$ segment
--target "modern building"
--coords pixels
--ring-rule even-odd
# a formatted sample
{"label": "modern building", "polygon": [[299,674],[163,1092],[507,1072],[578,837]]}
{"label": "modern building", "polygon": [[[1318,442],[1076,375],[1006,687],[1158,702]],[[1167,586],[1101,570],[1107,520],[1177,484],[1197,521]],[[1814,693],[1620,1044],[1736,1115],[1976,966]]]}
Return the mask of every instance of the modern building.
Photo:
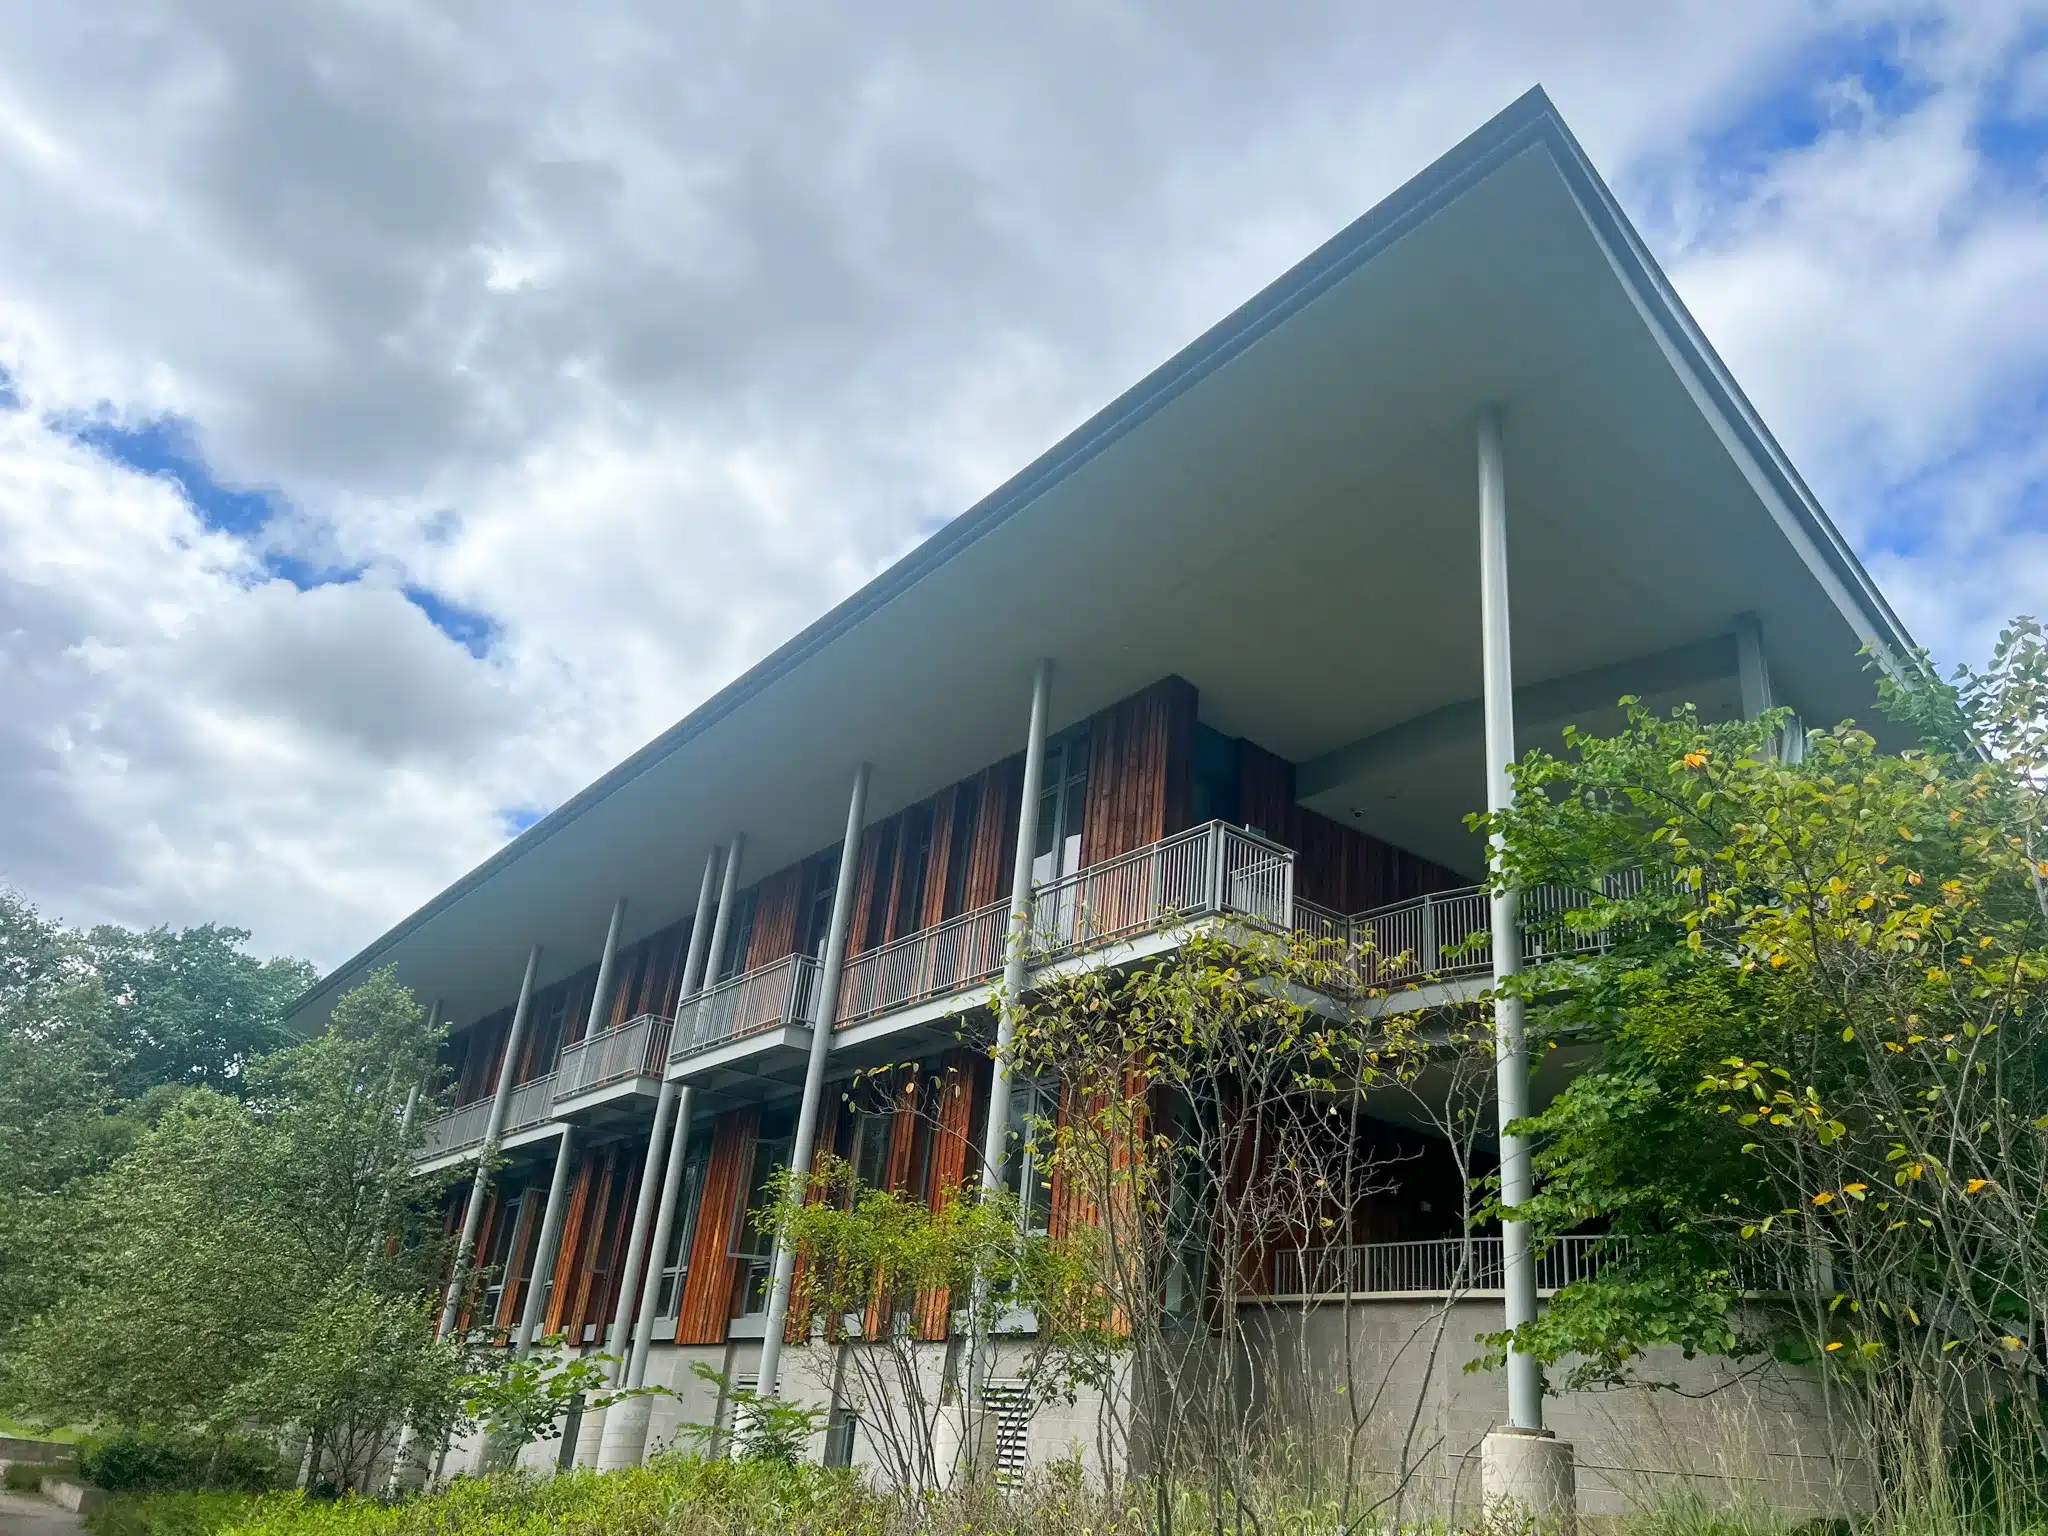
{"label": "modern building", "polygon": [[[1858,651],[1910,649],[1902,627],[1683,306],[1546,96],[1532,91],[824,617],[344,964],[299,1005],[306,1024],[372,968],[388,965],[451,1026],[452,1109],[432,1125],[430,1168],[504,1155],[454,1214],[491,1283],[481,1324],[594,1349],[623,1320],[646,1380],[693,1391],[692,1361],[750,1381],[774,1352],[775,1256],[743,1214],[799,1141],[845,1153],[876,1180],[925,1195],[979,1175],[989,1118],[1012,1123],[1036,1090],[999,1081],[986,1047],[1005,966],[1138,963],[1176,942],[1169,912],[1376,937],[1381,954],[1430,952],[1499,921],[1481,887],[1487,856],[1464,819],[1500,796],[1511,753],[1618,722],[1621,694],[1732,718],[1782,704],[1817,722],[1869,714],[1873,690]],[[1664,1423],[1671,1454],[1647,1452],[1656,1405],[1552,1399],[1448,1363],[1437,1381],[1449,1478],[1490,1429],[1554,1427],[1578,1445],[1584,1507],[1624,1498],[1624,1473],[1681,1474],[1699,1423]],[[1428,1246],[1455,1236],[1406,1202],[1373,1236],[1424,1257],[1366,1300],[1365,1340],[1395,1338],[1430,1297]],[[937,1125],[848,1109],[840,1087],[864,1066],[911,1059],[951,1073]],[[1800,1427],[1797,1383],[1784,1403],[1750,1401],[1764,1476],[1819,1487],[1826,1447]],[[1495,1288],[1459,1304],[1458,1346],[1568,1275],[1531,1273],[1508,1233]],[[1079,1430],[1059,1413],[1004,1398],[1002,1454],[1049,1455]],[[650,1438],[643,1405],[636,1422],[582,1429],[581,1459],[636,1460]],[[1444,1003],[1487,987],[1507,955],[1462,957]],[[1062,911],[1114,912],[1110,932],[1060,939]],[[1010,943],[1022,869],[1038,935],[1025,954]],[[655,1409],[653,1442],[694,1411],[686,1400]],[[1031,1171],[1010,1158],[1001,1175],[1032,1202]]]}

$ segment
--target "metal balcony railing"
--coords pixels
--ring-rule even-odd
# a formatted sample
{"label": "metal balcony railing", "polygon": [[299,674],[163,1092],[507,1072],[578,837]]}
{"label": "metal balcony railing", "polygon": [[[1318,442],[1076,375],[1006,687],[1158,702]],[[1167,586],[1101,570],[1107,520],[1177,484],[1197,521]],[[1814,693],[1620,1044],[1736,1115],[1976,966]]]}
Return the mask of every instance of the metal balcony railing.
{"label": "metal balcony railing", "polygon": [[[1357,1296],[1500,1291],[1504,1286],[1503,1241],[1497,1236],[1469,1237],[1282,1250],[1274,1255],[1273,1296]],[[1538,1291],[1554,1291],[1592,1276],[1618,1253],[1613,1238],[1572,1234],[1555,1239],[1535,1256]]]}
{"label": "metal balcony railing", "polygon": [[711,987],[680,1006],[671,1036],[668,1060],[673,1061],[734,1039],[788,1024],[810,1024],[815,1000],[816,963],[810,956],[792,955]]}
{"label": "metal balcony railing", "polygon": [[[432,1121],[424,1128],[421,1158],[432,1158],[480,1146],[484,1140],[491,1110],[496,1095],[460,1107]],[[502,1135],[508,1135],[545,1122],[550,1116],[554,1094],[555,1074],[547,1074],[514,1087],[510,1092]]]}
{"label": "metal balcony railing", "polygon": [[667,1017],[650,1013],[638,1015],[612,1028],[562,1049],[556,1073],[555,1099],[562,1100],[639,1076],[661,1076],[667,1055],[671,1022]]}
{"label": "metal balcony railing", "polygon": [[[1037,887],[1028,937],[1028,958],[1034,964],[1151,929],[1172,918],[1237,913],[1269,926],[1285,927],[1292,896],[1293,853],[1238,829],[1214,821]],[[849,959],[844,967],[836,1022],[839,1027],[995,979],[1003,971],[1012,919],[1008,901],[993,903]]]}
{"label": "metal balcony railing", "polygon": [[[1295,930],[1343,949],[1359,986],[1376,987],[1431,978],[1454,979],[1492,971],[1491,902],[1487,887],[1471,886],[1421,896],[1347,917],[1301,900],[1295,901],[1292,922]],[[1613,940],[1611,931],[1574,929],[1565,922],[1565,913],[1584,907],[1588,893],[1545,884],[1522,891],[1520,913],[1524,962],[1538,962],[1605,950]],[[1604,882],[1609,900],[1640,894],[1643,887],[1640,871],[1608,876]]]}

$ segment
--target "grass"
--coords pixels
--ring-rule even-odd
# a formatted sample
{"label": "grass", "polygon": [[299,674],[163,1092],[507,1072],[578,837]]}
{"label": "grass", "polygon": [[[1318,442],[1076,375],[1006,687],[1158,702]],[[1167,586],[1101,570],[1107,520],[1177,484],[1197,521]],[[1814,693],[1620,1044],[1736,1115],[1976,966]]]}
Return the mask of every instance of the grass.
{"label": "grass", "polygon": [[643,1468],[605,1473],[585,1470],[545,1479],[518,1472],[458,1480],[435,1494],[391,1503],[355,1497],[323,1502],[295,1491],[266,1494],[151,1494],[113,1497],[87,1518],[90,1536],[469,1536],[900,1536],[914,1529],[924,1536],[1109,1536],[1132,1529],[1071,1479],[1047,1478],[1016,1494],[982,1493],[943,1497],[911,1508],[875,1492],[851,1474],[808,1467],[666,1455]]}
{"label": "grass", "polygon": [[[312,1499],[300,1493],[160,1493],[115,1496],[86,1518],[89,1536],[1143,1536],[1146,1511],[1119,1511],[1086,1488],[1072,1469],[1054,1469],[1012,1493],[985,1488],[912,1502],[878,1493],[852,1474],[811,1467],[670,1455],[638,1469],[601,1473],[586,1469],[549,1479],[517,1472],[456,1480],[438,1492],[393,1502],[362,1498]],[[1794,1526],[1771,1518],[1745,1519],[1681,1498],[1659,1508],[1597,1526],[1617,1536],[1851,1536],[1847,1521]],[[1854,1536],[1965,1536],[1964,1527],[1939,1521],[1922,1527],[1859,1530]],[[1526,1536],[1495,1521],[1466,1532],[1464,1536]],[[1328,1534],[1328,1524],[1312,1515],[1286,1530]],[[1413,1528],[1415,1536],[1455,1536],[1455,1528],[1426,1523]],[[1183,1521],[1181,1530],[1207,1531],[1206,1521]]]}
{"label": "grass", "polygon": [[74,1444],[89,1434],[87,1430],[71,1426],[48,1427],[27,1423],[0,1415],[0,1436]]}

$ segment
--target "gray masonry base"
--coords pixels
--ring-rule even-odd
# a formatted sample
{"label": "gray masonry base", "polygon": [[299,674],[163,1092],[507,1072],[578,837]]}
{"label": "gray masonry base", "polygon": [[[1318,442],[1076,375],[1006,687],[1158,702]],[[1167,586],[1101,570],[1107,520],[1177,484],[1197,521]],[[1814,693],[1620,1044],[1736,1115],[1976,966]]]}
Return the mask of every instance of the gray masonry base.
{"label": "gray masonry base", "polygon": [[[1403,1482],[1404,1519],[1471,1517],[1482,1509],[1482,1447],[1505,1422],[1505,1389],[1500,1373],[1464,1369],[1480,1352],[1476,1337],[1498,1326],[1499,1301],[1482,1297],[1451,1303],[1420,1296],[1305,1305],[1275,1302],[1245,1308],[1248,1353],[1245,1408],[1264,1429],[1310,1450],[1351,1436],[1354,1407],[1364,1418],[1357,1438],[1364,1483],[1376,1498]],[[1735,1368],[1669,1351],[1645,1359],[1640,1375],[1660,1386],[1553,1395],[1546,1402],[1546,1426],[1573,1451],[1577,1513],[1592,1517],[1633,1514],[1681,1496],[1716,1507],[1800,1518],[1851,1512],[1868,1507],[1867,1483],[1839,1433],[1831,1433],[1823,1397],[1812,1379],[1786,1367]],[[645,1454],[690,1448],[723,1449],[734,1419],[731,1398],[692,1370],[700,1364],[738,1384],[750,1383],[759,1359],[758,1339],[706,1346],[656,1345],[649,1358],[646,1382],[666,1390],[645,1400]],[[1074,1404],[1044,1403],[1033,1409],[1023,1444],[1027,1466],[1073,1460],[1099,1476],[1098,1401],[1085,1396]],[[814,1344],[785,1352],[784,1396],[820,1408],[831,1405],[832,1352]],[[577,1429],[579,1466],[596,1466],[603,1442],[603,1415],[587,1414]],[[482,1436],[451,1446],[442,1476],[481,1469]],[[519,1464],[543,1473],[559,1466],[564,1444],[559,1438],[525,1447]],[[992,1381],[1014,1375],[1022,1344],[998,1343]],[[850,1448],[855,1466],[879,1467],[877,1450],[862,1433]],[[945,1345],[919,1346],[933,1383],[944,1367]],[[813,1460],[825,1454],[822,1433],[812,1447]]]}

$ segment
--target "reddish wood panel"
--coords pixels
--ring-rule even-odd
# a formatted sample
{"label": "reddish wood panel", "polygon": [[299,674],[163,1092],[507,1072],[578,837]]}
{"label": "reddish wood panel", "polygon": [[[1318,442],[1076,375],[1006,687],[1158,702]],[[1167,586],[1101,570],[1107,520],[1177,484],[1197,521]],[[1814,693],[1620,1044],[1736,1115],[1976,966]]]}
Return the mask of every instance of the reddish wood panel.
{"label": "reddish wood panel", "polygon": [[746,1108],[721,1116],[715,1126],[703,1184],[676,1334],[678,1343],[721,1343],[725,1339],[734,1265],[731,1251],[734,1229],[749,1173],[758,1120],[758,1109]]}
{"label": "reddish wood panel", "polygon": [[589,1015],[595,987],[596,969],[593,965],[571,977],[566,984],[567,992],[563,1038],[563,1045],[573,1044],[585,1038],[588,1032]]}
{"label": "reddish wood panel", "polygon": [[871,825],[863,831],[856,870],[853,907],[848,929],[847,954],[856,954],[868,948],[871,932],[878,934],[883,926],[875,921],[877,900],[882,901],[885,913],[888,890],[883,877],[893,878],[895,844],[899,827],[899,817],[889,817]]}
{"label": "reddish wood panel", "polygon": [[1192,798],[1192,765],[1197,696],[1192,684],[1171,676],[1095,715],[1090,722],[1090,761],[1081,855],[1084,866],[1148,845],[1187,826]]}
{"label": "reddish wood panel", "polygon": [[[844,1111],[844,1092],[846,1084],[827,1085],[823,1095],[815,1137],[811,1171],[814,1176],[821,1172],[827,1159],[834,1155]],[[803,1343],[809,1336],[810,1317],[807,1308],[791,1307],[785,1322],[785,1344]],[[804,1257],[799,1253],[792,1271],[792,1297],[801,1296],[805,1279]],[[815,1183],[806,1191],[806,1204],[815,1204],[823,1198],[824,1191]]]}
{"label": "reddish wood panel", "polygon": [[1023,759],[1019,754],[992,766],[978,776],[978,797],[963,910],[971,910],[1008,897],[1021,799]]}
{"label": "reddish wood panel", "polygon": [[[947,1051],[932,1089],[937,1101],[930,1150],[929,1200],[933,1210],[944,1210],[972,1178],[979,1178],[979,1152],[972,1144],[977,1099],[985,1102],[989,1060],[984,1053],[963,1047]],[[921,1338],[946,1339],[949,1331],[949,1294],[943,1287],[921,1292],[916,1305],[916,1327]]]}
{"label": "reddish wood panel", "polygon": [[535,1242],[548,1188],[544,1186],[526,1186],[515,1228],[505,1259],[506,1271],[494,1324],[499,1328],[515,1327],[523,1310],[525,1294],[531,1283],[530,1277],[523,1281],[519,1278],[527,1268]]}
{"label": "reddish wood panel", "polygon": [[964,786],[956,784],[940,792],[932,801],[933,833],[919,926],[930,928],[944,920],[946,899],[954,859],[953,838],[959,802]]}
{"label": "reddish wood panel", "polygon": [[494,1093],[511,1022],[511,1009],[506,1009],[481,1020],[464,1034],[454,1102],[459,1106],[490,1097]]}
{"label": "reddish wood panel", "polygon": [[550,1280],[552,1287],[542,1331],[549,1336],[563,1332],[573,1286],[572,1279],[579,1267],[579,1256],[586,1244],[601,1160],[587,1151],[581,1156],[565,1212],[563,1227]]}
{"label": "reddish wood panel", "polygon": [[794,952],[798,941],[797,929],[803,901],[807,892],[811,863],[806,860],[769,875],[757,887],[754,921],[745,964],[749,970],[781,960]]}
{"label": "reddish wood panel", "polygon": [[563,1249],[570,1263],[565,1285],[558,1282],[558,1293],[566,1297],[561,1316],[561,1331],[568,1335],[571,1345],[580,1342],[583,1325],[591,1319],[591,1300],[597,1257],[601,1252],[616,1197],[620,1171],[616,1146],[597,1149],[591,1194],[576,1249]]}
{"label": "reddish wood panel", "polygon": [[597,1235],[593,1259],[586,1276],[586,1295],[579,1315],[582,1325],[596,1324],[599,1342],[617,1309],[633,1215],[647,1151],[644,1144],[615,1146],[613,1190],[606,1204],[604,1224]]}
{"label": "reddish wood panel", "polygon": [[1356,912],[1468,883],[1457,873],[1295,803],[1294,764],[1247,741],[1239,741],[1240,821],[1297,851],[1295,886],[1298,896],[1341,912]]}

